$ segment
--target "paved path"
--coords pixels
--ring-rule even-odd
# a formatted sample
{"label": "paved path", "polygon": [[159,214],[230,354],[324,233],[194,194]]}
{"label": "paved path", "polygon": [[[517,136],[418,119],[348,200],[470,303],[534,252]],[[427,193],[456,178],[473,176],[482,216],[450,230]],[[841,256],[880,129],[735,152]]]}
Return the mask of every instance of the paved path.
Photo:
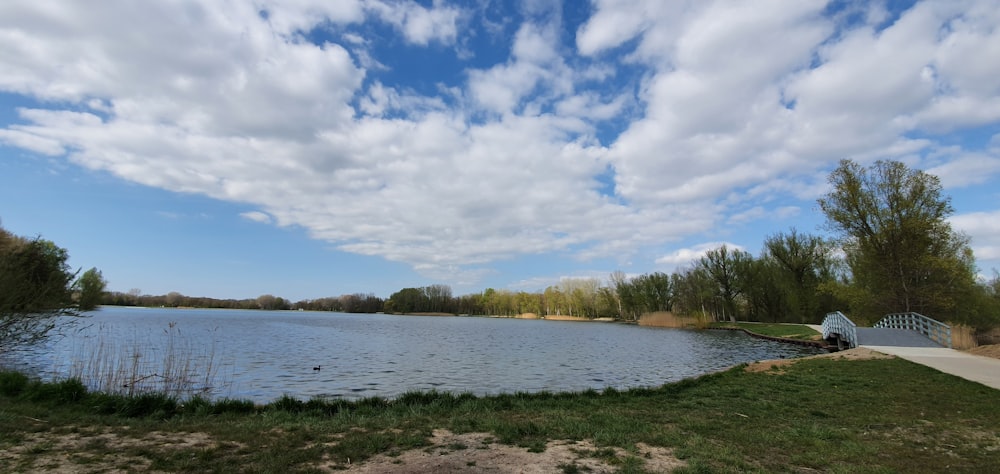
{"label": "paved path", "polygon": [[[897,344],[869,345],[863,346],[876,351],[895,356],[936,369],[936,370],[970,380],[1000,390],[1000,359],[975,355],[952,349],[944,348],[922,335],[912,331],[905,331],[925,340],[919,342],[924,346],[924,341],[931,343],[922,347],[907,347]],[[858,328],[858,337],[864,341],[864,331],[872,328]],[[822,333],[822,325],[807,325],[818,332]],[[906,335],[907,340],[913,336]],[[873,333],[867,335],[879,335]],[[898,338],[895,342],[901,342]]]}
{"label": "paved path", "polygon": [[939,347],[932,347],[872,346],[866,345],[864,347],[879,352],[895,356],[936,369],[940,371],[973,381],[1000,390],[1000,359],[979,356],[951,349]]}

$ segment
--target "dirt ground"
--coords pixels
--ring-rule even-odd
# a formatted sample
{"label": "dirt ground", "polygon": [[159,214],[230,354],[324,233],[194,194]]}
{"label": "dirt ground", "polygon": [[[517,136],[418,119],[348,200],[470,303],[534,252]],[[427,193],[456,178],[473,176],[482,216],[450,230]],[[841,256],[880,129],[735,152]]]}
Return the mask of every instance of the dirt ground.
{"label": "dirt ground", "polygon": [[849,360],[883,359],[895,357],[870,350],[867,348],[860,347],[852,349],[824,354],[800,358],[790,359],[768,360],[756,362],[747,366],[745,370],[748,372],[763,372],[774,371],[773,373],[778,374],[782,373],[781,368],[792,364],[799,360],[819,358],[829,358]]}
{"label": "dirt ground", "polygon": [[[446,430],[435,430],[429,447],[397,453],[378,455],[359,464],[352,464],[345,471],[343,464],[328,462],[310,466],[321,472],[368,473],[460,473],[467,472],[528,474],[571,471],[594,473],[611,473],[618,469],[600,459],[596,455],[607,457],[611,449],[616,457],[623,458],[629,454],[620,448],[598,448],[588,441],[553,441],[548,443],[544,452],[536,453],[523,448],[499,444],[491,435],[483,433],[454,434]],[[148,471],[150,462],[140,457],[121,454],[96,456],[87,454],[87,446],[97,443],[107,448],[147,446],[162,450],[197,447],[214,447],[219,445],[205,433],[152,433],[141,439],[124,436],[108,431],[83,431],[56,437],[40,436],[30,438],[16,447],[0,453],[0,465],[17,463],[27,454],[33,452],[31,466],[20,466],[17,472],[34,473],[115,473]],[[639,444],[637,453],[632,454],[644,460],[644,468],[651,472],[668,472],[686,464],[674,456],[670,449]],[[39,450],[45,451],[45,455],[38,455]]]}
{"label": "dirt ground", "polygon": [[975,355],[990,357],[1000,359],[1000,344],[994,344],[990,345],[985,345],[973,348],[965,351]]}
{"label": "dirt ground", "polygon": [[[54,437],[50,435],[38,435],[30,437],[18,445],[5,451],[0,451],[0,466],[5,462],[17,463],[30,452],[35,461],[30,467],[20,468],[16,472],[35,473],[116,473],[148,471],[150,462],[145,458],[118,453],[110,456],[89,454],[86,447],[96,445],[118,448],[152,446],[166,451],[184,448],[201,448],[218,445],[207,433],[173,433],[153,432],[142,438],[123,436],[107,430],[97,431],[81,428],[79,431]],[[26,422],[36,422],[41,420],[26,420]]]}
{"label": "dirt ground", "polygon": [[[410,474],[435,472],[440,473],[479,472],[490,473],[534,473],[569,472],[607,473],[615,472],[616,468],[593,456],[597,452],[607,450],[598,448],[588,441],[550,441],[542,453],[529,452],[526,448],[498,444],[491,435],[482,433],[455,434],[445,430],[434,430],[431,447],[407,451],[396,455],[379,455],[341,472],[368,474],[388,472]],[[639,444],[637,456],[645,461],[645,470],[652,472],[669,472],[686,464],[676,458],[669,449]],[[614,447],[616,457],[625,457],[626,451]]]}

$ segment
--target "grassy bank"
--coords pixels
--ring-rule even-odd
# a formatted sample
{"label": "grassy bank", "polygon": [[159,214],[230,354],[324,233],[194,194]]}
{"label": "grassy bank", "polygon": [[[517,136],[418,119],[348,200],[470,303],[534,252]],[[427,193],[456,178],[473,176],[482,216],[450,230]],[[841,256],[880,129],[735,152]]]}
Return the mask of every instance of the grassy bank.
{"label": "grassy bank", "polygon": [[[59,467],[81,472],[111,469],[216,472],[312,472],[345,469],[381,453],[397,457],[391,467],[406,468],[403,452],[415,449],[435,454],[474,452],[491,443],[520,446],[530,451],[544,451],[549,440],[589,440],[591,448],[574,447],[574,459],[558,465],[563,472],[586,472],[586,460],[596,458],[621,472],[647,472],[652,464],[648,447],[664,447],[682,463],[681,472],[751,471],[771,472],[819,470],[841,472],[1000,472],[1000,392],[898,359],[846,361],[822,358],[807,360],[761,372],[747,372],[743,367],[653,389],[555,394],[517,394],[489,397],[414,392],[392,401],[374,398],[355,402],[304,402],[286,398],[262,407],[239,401],[206,402],[196,399],[182,404],[161,395],[126,397],[89,393],[77,382],[42,384],[11,373],[0,374],[0,472],[44,471]],[[457,433],[488,433],[481,446],[455,442],[434,446],[431,435],[441,428]],[[476,469],[475,461],[466,461],[468,469]]]}
{"label": "grassy bank", "polygon": [[808,326],[797,324],[767,323],[743,322],[716,322],[711,324],[710,328],[733,328],[744,329],[753,333],[766,336],[792,339],[813,340],[817,340],[821,338],[821,334]]}

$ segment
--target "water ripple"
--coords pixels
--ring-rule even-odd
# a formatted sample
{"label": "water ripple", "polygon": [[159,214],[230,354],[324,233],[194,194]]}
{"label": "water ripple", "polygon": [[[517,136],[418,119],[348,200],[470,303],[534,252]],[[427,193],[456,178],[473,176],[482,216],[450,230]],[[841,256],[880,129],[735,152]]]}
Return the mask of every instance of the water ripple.
{"label": "water ripple", "polygon": [[411,390],[439,390],[482,395],[523,391],[576,391],[588,389],[650,387],[752,361],[814,354],[817,350],[750,338],[742,333],[727,331],[695,331],[651,328],[617,324],[576,324],[548,321],[481,318],[408,317],[330,313],[211,310],[134,309],[109,307],[93,314],[91,329],[55,342],[17,362],[43,376],[66,376],[74,360],[109,339],[120,345],[140,344],[153,366],[166,350],[157,338],[171,322],[182,328],[186,347],[213,349],[218,373],[227,376],[226,391],[215,396],[247,399],[264,404],[286,394],[299,398],[321,397],[354,399],[371,396],[394,397]]}

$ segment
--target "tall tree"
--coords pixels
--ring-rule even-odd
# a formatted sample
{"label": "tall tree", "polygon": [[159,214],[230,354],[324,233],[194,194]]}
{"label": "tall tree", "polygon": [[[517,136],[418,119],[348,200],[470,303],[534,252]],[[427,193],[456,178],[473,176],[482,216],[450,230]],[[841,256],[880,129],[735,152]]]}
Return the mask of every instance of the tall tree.
{"label": "tall tree", "polygon": [[79,281],[79,288],[80,294],[78,306],[81,311],[86,311],[93,310],[100,303],[107,284],[100,271],[95,268],[91,268],[82,275]]}
{"label": "tall tree", "polygon": [[617,310],[618,318],[625,319],[625,306],[630,304],[631,295],[630,286],[626,274],[619,270],[612,272],[609,278],[610,285],[613,290],[613,297],[615,306]]}
{"label": "tall tree", "polygon": [[975,285],[973,256],[966,236],[953,232],[946,219],[953,211],[949,198],[943,194],[939,178],[921,171],[909,169],[904,163],[893,161],[879,161],[866,168],[844,159],[828,178],[833,190],[818,201],[832,229],[839,232],[852,276],[854,304],[871,318],[890,312],[915,311],[940,319],[955,318],[963,303],[963,295],[967,295]]}
{"label": "tall tree", "polygon": [[716,285],[716,295],[721,301],[722,319],[732,319],[739,316],[738,298],[744,295],[748,281],[748,273],[754,258],[748,252],[737,249],[731,250],[725,245],[709,251],[699,261],[698,265],[706,271]]}

